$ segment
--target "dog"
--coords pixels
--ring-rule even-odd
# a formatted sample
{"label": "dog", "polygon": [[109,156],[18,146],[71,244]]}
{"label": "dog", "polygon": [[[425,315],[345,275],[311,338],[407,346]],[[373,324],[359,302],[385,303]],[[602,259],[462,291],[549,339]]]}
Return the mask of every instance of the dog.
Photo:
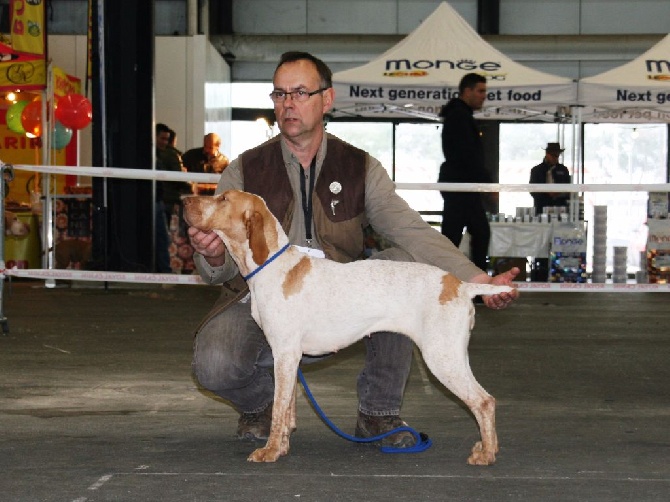
{"label": "dog", "polygon": [[439,381],[464,402],[473,413],[479,426],[481,438],[473,448],[467,463],[474,465],[494,464],[499,445],[495,425],[495,399],[480,386],[470,370],[467,350],[474,317],[473,297],[511,291],[512,287],[467,283],[440,269],[426,264],[377,260],[365,260],[344,264],[325,259],[312,257],[289,245],[288,237],[261,197],[237,190],[229,190],[216,196],[192,196],[184,199],[184,216],[187,223],[203,231],[213,231],[221,238],[249,286],[252,316],[264,333],[274,355],[275,392],[270,433],[266,445],[252,452],[248,460],[254,462],[273,462],[289,452],[289,436],[296,427],[295,400],[297,370],[303,353],[315,356],[335,352],[375,332],[387,331],[401,333],[412,339],[422,352],[426,364]]}

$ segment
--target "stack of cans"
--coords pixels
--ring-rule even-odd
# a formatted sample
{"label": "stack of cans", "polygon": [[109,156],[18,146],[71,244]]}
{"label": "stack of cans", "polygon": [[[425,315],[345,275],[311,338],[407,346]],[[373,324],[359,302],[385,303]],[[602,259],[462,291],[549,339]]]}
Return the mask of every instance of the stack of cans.
{"label": "stack of cans", "polygon": [[640,270],[636,272],[635,276],[637,284],[643,284],[648,283],[647,266],[647,251],[641,251],[639,260],[640,266]]}
{"label": "stack of cans", "polygon": [[594,210],[593,239],[593,258],[592,263],[593,265],[591,278],[593,283],[605,283],[607,277],[606,270],[607,248],[607,205],[595,205]]}
{"label": "stack of cans", "polygon": [[627,247],[623,246],[614,246],[613,249],[614,250],[613,257],[613,268],[612,281],[615,283],[627,283]]}

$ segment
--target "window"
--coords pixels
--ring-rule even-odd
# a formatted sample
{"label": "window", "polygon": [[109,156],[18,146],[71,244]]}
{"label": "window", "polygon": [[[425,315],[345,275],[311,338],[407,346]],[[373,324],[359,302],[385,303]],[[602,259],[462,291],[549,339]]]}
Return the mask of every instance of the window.
{"label": "window", "polygon": [[[667,124],[586,124],[584,132],[585,145],[584,150],[584,182],[595,184],[620,184],[665,183],[667,178]],[[606,205],[608,209],[607,250],[607,268],[612,269],[613,246],[624,246],[628,248],[627,263],[629,272],[638,271],[640,266],[640,252],[645,250],[647,234],[646,221],[648,194],[644,192],[591,192],[585,194],[585,219],[592,220],[594,205]],[[589,236],[589,254],[593,244],[591,235]]]}
{"label": "window", "polygon": [[[667,178],[667,124],[584,124],[584,184],[616,184],[665,183]],[[608,206],[607,269],[612,270],[613,246],[627,246],[628,273],[639,270],[640,252],[645,250],[647,232],[645,227],[648,194],[644,192],[586,192],[584,196],[584,217],[586,221],[593,221],[593,205],[604,205]],[[571,139],[572,128],[567,125],[562,132],[556,124],[500,124],[500,183],[521,184],[528,183],[531,168],[542,161],[546,144],[562,136],[560,142],[566,149],[561,160],[572,172]],[[501,192],[500,197],[500,211],[514,216],[517,206],[532,206],[532,199],[528,193]],[[593,250],[593,232],[587,232],[587,269],[591,270]]]}
{"label": "window", "polygon": [[[575,179],[571,157],[572,131],[570,127],[553,124],[533,124],[501,123],[499,141],[499,183],[504,184],[529,184],[531,168],[541,163],[545,154],[544,150],[548,142],[559,142],[565,151],[559,162],[567,166]],[[514,216],[518,207],[533,207],[533,200],[528,192],[501,192],[499,198],[499,212]],[[560,135],[564,137],[559,140]]]}

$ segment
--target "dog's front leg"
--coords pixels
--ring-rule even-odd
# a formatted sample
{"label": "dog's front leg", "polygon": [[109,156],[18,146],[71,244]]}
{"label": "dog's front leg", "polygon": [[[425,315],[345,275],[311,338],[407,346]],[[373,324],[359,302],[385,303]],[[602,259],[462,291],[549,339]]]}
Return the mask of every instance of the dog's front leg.
{"label": "dog's front leg", "polygon": [[296,429],[296,394],[297,382],[294,381],[292,394],[286,415],[285,422],[288,426],[286,433],[282,435],[282,440],[280,454],[283,456],[289,453],[289,442],[290,436]]}
{"label": "dog's front leg", "polygon": [[275,379],[275,390],[271,428],[267,443],[263,448],[256,449],[247,459],[252,462],[275,462],[280,456],[288,454],[289,449],[289,438],[292,428],[291,415],[295,413],[291,411],[295,396],[296,378],[297,370],[301,354],[298,350],[297,354],[275,354],[275,363],[274,367]]}

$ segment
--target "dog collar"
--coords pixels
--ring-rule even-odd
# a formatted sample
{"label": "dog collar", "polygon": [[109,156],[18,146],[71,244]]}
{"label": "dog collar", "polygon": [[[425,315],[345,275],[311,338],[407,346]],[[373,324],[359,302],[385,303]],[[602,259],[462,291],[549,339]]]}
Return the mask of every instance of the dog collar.
{"label": "dog collar", "polygon": [[288,243],[257,268],[246,276],[242,276],[245,281],[247,281],[264,268],[278,257],[287,250],[291,243]]}

